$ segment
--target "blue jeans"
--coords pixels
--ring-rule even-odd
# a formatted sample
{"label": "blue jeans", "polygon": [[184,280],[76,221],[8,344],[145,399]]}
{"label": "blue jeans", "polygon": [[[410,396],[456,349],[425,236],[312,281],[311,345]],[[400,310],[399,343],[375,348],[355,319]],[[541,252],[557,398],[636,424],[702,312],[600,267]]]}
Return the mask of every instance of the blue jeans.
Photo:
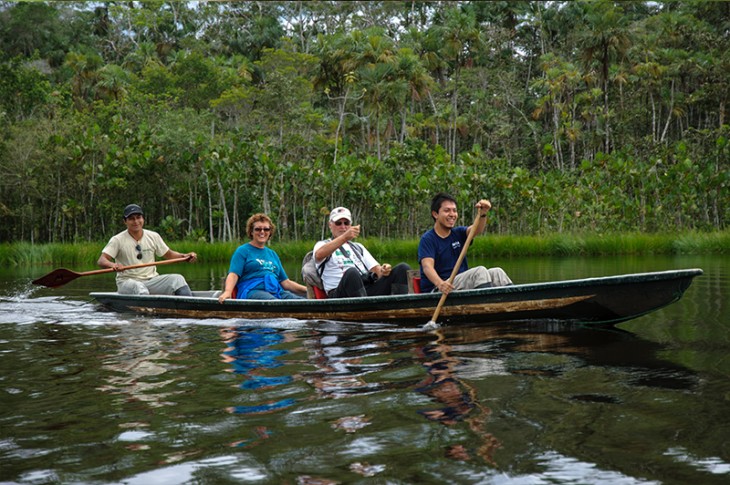
{"label": "blue jeans", "polygon": [[[263,290],[250,290],[247,296],[247,299],[266,300],[273,300],[277,299],[274,295],[270,293]],[[304,298],[291,292],[286,290],[281,290],[281,299],[302,299]]]}

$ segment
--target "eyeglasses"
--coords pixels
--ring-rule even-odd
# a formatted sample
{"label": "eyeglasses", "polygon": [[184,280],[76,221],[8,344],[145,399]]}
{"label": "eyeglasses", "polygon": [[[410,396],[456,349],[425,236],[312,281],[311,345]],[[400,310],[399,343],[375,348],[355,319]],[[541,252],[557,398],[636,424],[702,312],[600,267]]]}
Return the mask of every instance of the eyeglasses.
{"label": "eyeglasses", "polygon": [[141,260],[143,257],[141,245],[137,244],[135,247],[136,251],[138,251],[137,258],[139,260]]}
{"label": "eyeglasses", "polygon": [[343,225],[347,226],[351,225],[351,222],[346,220],[340,220],[333,223],[337,226],[341,226]]}
{"label": "eyeglasses", "polygon": [[267,233],[271,231],[271,227],[254,227],[253,230],[255,232],[263,232]]}

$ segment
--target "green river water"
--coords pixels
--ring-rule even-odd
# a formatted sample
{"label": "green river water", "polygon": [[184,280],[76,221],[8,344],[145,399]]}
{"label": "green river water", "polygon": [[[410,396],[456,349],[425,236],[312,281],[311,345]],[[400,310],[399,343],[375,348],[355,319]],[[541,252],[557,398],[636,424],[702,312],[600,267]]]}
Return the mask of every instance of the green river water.
{"label": "green river water", "polygon": [[[637,484],[725,484],[730,478],[730,257],[692,256],[515,259],[496,262],[518,283],[690,268],[703,268],[680,302],[608,330],[537,322],[514,325],[444,327],[435,332],[377,324],[351,324],[283,319],[269,321],[153,318],[105,311],[88,298],[88,292],[115,290],[111,275],[84,277],[56,290],[33,287],[29,282],[54,268],[0,268],[0,483],[176,484],[181,483],[332,484],[336,483]],[[218,289],[227,265],[167,265],[161,272],[182,272],[195,290]],[[298,266],[293,261],[286,271],[297,280]]]}

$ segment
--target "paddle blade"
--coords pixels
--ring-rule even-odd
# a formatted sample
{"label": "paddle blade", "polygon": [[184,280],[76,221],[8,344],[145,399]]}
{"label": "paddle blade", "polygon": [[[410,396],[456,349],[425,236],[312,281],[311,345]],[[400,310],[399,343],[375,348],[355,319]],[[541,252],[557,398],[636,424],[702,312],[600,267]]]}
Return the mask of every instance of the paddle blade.
{"label": "paddle blade", "polygon": [[31,282],[34,283],[32,284],[53,288],[61,286],[66,284],[80,276],[80,274],[64,268],[60,268],[53,271]]}

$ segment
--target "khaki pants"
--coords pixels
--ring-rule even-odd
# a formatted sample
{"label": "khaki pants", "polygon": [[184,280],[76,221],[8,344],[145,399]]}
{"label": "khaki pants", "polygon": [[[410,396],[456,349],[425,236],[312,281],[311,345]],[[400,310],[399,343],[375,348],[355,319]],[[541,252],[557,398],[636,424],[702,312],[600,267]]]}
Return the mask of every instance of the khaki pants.
{"label": "khaki pants", "polygon": [[118,291],[119,294],[131,294],[146,295],[150,294],[167,295],[173,295],[180,288],[187,285],[185,278],[179,274],[166,274],[164,275],[159,275],[148,280],[139,280],[127,279],[117,283]]}
{"label": "khaki pants", "polygon": [[456,290],[460,290],[473,289],[488,283],[493,287],[504,286],[512,284],[512,281],[502,269],[498,267],[488,269],[483,266],[477,266],[457,275],[454,279],[453,285]]}

